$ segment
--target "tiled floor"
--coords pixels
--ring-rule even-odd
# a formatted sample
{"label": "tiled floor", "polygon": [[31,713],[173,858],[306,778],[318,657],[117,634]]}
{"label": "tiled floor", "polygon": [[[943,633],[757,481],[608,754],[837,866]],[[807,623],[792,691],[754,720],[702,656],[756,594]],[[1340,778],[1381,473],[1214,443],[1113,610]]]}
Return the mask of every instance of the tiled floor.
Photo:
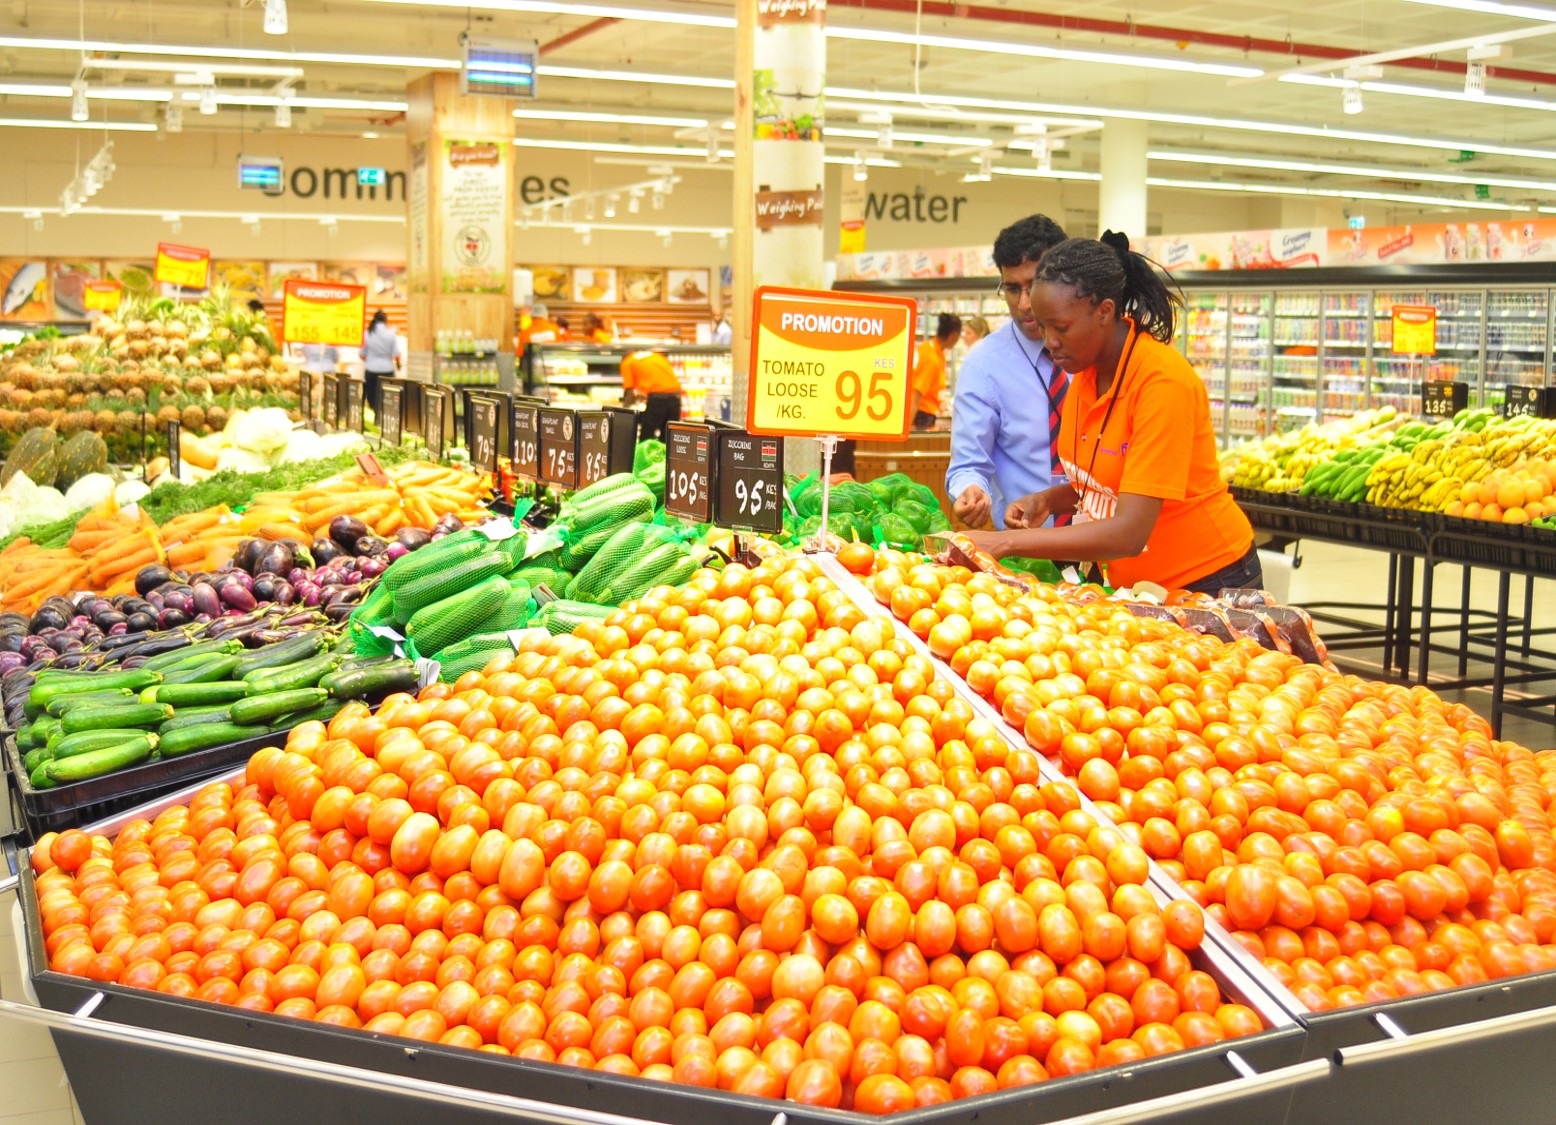
{"label": "tiled floor", "polygon": [[[80,1125],[82,1119],[64,1077],[51,1040],[44,1030],[0,1017],[0,1125]],[[1387,578],[1387,557],[1380,553],[1320,544],[1302,544],[1299,564],[1290,575],[1289,602],[1307,606],[1322,602],[1381,602]],[[0,998],[23,1000],[21,962],[12,928],[11,896],[0,897]],[[1556,745],[1556,723],[1511,717],[1505,723],[1503,735],[1538,750]],[[1496,585],[1493,575],[1478,574],[1473,587],[1472,605],[1485,610],[1495,607]],[[1459,595],[1459,571],[1440,567],[1437,606],[1445,607]],[[1537,625],[1556,625],[1549,589],[1541,582],[1536,587],[1534,614]],[[1512,620],[1523,623],[1523,581],[1513,583]],[[1473,690],[1457,695],[1485,713],[1488,698],[1485,690]],[[1449,666],[1451,656],[1434,657],[1434,668]],[[1367,653],[1346,653],[1347,659],[1362,664]],[[1455,636],[1444,634],[1442,643],[1457,643]]]}

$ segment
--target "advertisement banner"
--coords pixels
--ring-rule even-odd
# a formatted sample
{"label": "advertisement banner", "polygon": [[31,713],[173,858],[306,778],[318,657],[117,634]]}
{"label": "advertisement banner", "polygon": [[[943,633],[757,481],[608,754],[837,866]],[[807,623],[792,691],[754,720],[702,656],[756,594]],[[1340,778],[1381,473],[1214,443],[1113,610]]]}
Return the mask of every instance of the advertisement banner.
{"label": "advertisement banner", "polygon": [[511,282],[508,233],[505,224],[507,187],[510,170],[507,146],[496,141],[444,141],[445,164],[442,175],[441,212],[442,224],[441,291],[445,293],[506,293]]}
{"label": "advertisement banner", "polygon": [[847,255],[861,253],[866,249],[866,211],[868,200],[868,182],[856,180],[852,174],[844,176],[840,196],[840,222],[839,245],[840,253]]}
{"label": "advertisement banner", "polygon": [[409,223],[409,260],[407,269],[409,289],[413,292],[424,292],[428,291],[429,249],[429,173],[426,141],[412,144],[408,207]]}
{"label": "advertisement banner", "polygon": [[83,301],[84,309],[88,311],[99,311],[112,312],[118,309],[121,300],[123,287],[120,282],[109,280],[88,280],[84,286]]}
{"label": "advertisement banner", "polygon": [[160,283],[174,285],[184,289],[202,290],[208,287],[210,256],[209,250],[159,242],[155,261],[154,280]]}
{"label": "advertisement banner", "polygon": [[360,347],[363,341],[366,304],[366,287],[335,283],[293,280],[285,283],[283,299],[283,321],[282,334],[284,342]]}

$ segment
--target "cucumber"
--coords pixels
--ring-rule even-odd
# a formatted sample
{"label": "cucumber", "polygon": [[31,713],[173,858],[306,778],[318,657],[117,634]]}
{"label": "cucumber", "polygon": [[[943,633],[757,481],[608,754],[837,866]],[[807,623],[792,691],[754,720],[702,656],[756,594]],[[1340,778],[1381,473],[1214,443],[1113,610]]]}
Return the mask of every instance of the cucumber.
{"label": "cucumber", "polygon": [[259,697],[250,697],[230,705],[231,722],[236,725],[261,724],[270,723],[291,712],[313,709],[330,697],[323,688],[305,688],[291,691],[275,692]]}
{"label": "cucumber", "polygon": [[49,702],[60,695],[123,689],[135,692],[161,682],[163,678],[160,672],[141,668],[113,673],[85,673],[81,679],[40,679],[29,692],[28,704],[41,710],[47,707]]}
{"label": "cucumber", "polygon": [[30,776],[40,764],[52,759],[54,755],[52,750],[46,747],[41,747],[28,752],[23,759],[23,772]]}
{"label": "cucumber", "polygon": [[263,725],[240,725],[228,722],[224,723],[209,723],[184,728],[161,737],[159,751],[163,758],[175,757],[196,751],[208,749],[270,734],[269,728]]}
{"label": "cucumber", "polygon": [[326,638],[322,630],[315,630],[283,642],[243,654],[240,658],[235,678],[246,679],[250,674],[263,670],[283,667],[316,655],[323,649]]}
{"label": "cucumber", "polygon": [[220,681],[206,683],[164,684],[145,689],[138,698],[143,703],[164,703],[172,705],[176,708],[208,706],[226,704],[250,695],[249,685],[243,682]]}
{"label": "cucumber", "polygon": [[28,778],[29,782],[34,789],[49,789],[55,787],[55,782],[47,775],[47,768],[52,762],[52,758],[39,763]]}
{"label": "cucumber", "polygon": [[204,724],[230,722],[230,705],[181,708],[176,711],[174,717],[159,725],[157,733],[165,735],[173,731]]}
{"label": "cucumber", "polygon": [[47,744],[50,739],[61,734],[61,720],[53,717],[43,717],[24,727],[18,738],[18,748],[26,750],[34,749]]}
{"label": "cucumber", "polygon": [[61,723],[66,735],[88,730],[153,726],[173,717],[175,708],[165,703],[135,704],[126,705],[109,705],[101,707],[81,708],[68,713]]}
{"label": "cucumber", "polygon": [[46,778],[56,784],[67,784],[85,780],[131,766],[147,759],[158,745],[158,737],[148,732],[135,732],[117,744],[80,754],[62,760],[56,759],[44,764],[43,769]]}
{"label": "cucumber", "polygon": [[214,682],[230,679],[238,666],[240,657],[230,654],[217,654],[176,666],[163,672],[163,682],[167,684],[193,684]]}
{"label": "cucumber", "polygon": [[58,696],[49,702],[45,710],[47,714],[53,717],[60,717],[68,710],[78,706],[121,701],[131,697],[132,693],[126,689],[105,691],[85,692]]}
{"label": "cucumber", "polygon": [[187,660],[212,653],[233,654],[240,652],[243,647],[241,640],[230,638],[228,639],[204,641],[152,657],[145,662],[143,668],[159,671],[182,663]]}
{"label": "cucumber", "polygon": [[319,681],[319,686],[335,699],[356,699],[373,694],[401,691],[415,691],[417,687],[417,674],[413,660],[401,658],[386,664],[357,668],[336,670]]}
{"label": "cucumber", "polygon": [[326,652],[299,662],[275,669],[270,669],[250,674],[245,683],[249,686],[251,695],[259,695],[271,692],[295,690],[315,686],[323,676],[332,671],[342,663],[343,655],[333,652]]}
{"label": "cucumber", "polygon": [[85,731],[64,735],[49,748],[53,758],[57,760],[115,745],[137,735],[141,735],[147,733],[138,729],[115,728]]}

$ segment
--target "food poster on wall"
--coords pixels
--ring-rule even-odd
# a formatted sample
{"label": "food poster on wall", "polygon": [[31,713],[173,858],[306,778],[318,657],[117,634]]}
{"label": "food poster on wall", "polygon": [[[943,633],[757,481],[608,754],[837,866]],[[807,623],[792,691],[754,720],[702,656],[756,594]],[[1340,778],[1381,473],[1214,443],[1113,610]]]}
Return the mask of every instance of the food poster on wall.
{"label": "food poster on wall", "polygon": [[1325,228],[1290,228],[1178,236],[1162,236],[1137,240],[1132,248],[1171,272],[1182,270],[1218,271],[1222,270],[1314,268],[1323,264],[1327,251],[1327,232]]}
{"label": "food poster on wall", "polygon": [[52,319],[53,304],[51,300],[48,265],[45,261],[14,258],[0,259],[0,318],[9,321],[31,321]]}
{"label": "food poster on wall", "polygon": [[319,266],[318,262],[274,261],[269,264],[267,282],[268,294],[271,298],[279,300],[284,296],[286,282],[290,280],[319,280]]}
{"label": "food poster on wall", "polygon": [[87,319],[89,314],[86,296],[87,282],[100,279],[102,263],[94,261],[71,261],[57,260],[52,263],[51,271],[55,316],[62,319]]}
{"label": "food poster on wall", "polygon": [[411,291],[424,292],[428,291],[429,233],[429,173],[426,142],[416,142],[411,148],[411,166],[408,198],[410,257],[407,269],[407,283]]}
{"label": "food poster on wall", "polygon": [[369,283],[369,300],[383,302],[404,300],[408,292],[408,280],[406,267],[397,265],[376,265],[372,279]]}
{"label": "food poster on wall", "polygon": [[376,267],[370,263],[356,262],[333,262],[328,261],[320,263],[319,280],[366,287],[374,276]]}
{"label": "food poster on wall", "polygon": [[537,265],[531,268],[533,291],[533,295],[536,300],[568,300],[570,295],[572,268],[567,266]]}
{"label": "food poster on wall", "polygon": [[582,303],[615,303],[617,299],[617,272],[614,268],[598,267],[578,267],[573,270],[573,300]]}
{"label": "food poster on wall", "polygon": [[217,281],[225,286],[233,300],[242,303],[261,297],[265,294],[267,271],[266,264],[260,261],[219,260],[213,263],[213,270]]}
{"label": "food poster on wall", "polygon": [[839,249],[842,254],[862,253],[866,248],[866,216],[869,191],[866,181],[860,181],[855,175],[845,175],[843,179],[840,195],[840,218]]}
{"label": "food poster on wall", "polygon": [[1328,230],[1328,256],[1330,265],[1388,265],[1453,264],[1510,261],[1556,261],[1556,220],[1515,220],[1362,228]]}
{"label": "food poster on wall", "polygon": [[104,262],[102,275],[104,279],[117,281],[123,286],[126,296],[151,296],[155,288],[153,263],[145,260],[109,260]]}
{"label": "food poster on wall", "polygon": [[709,305],[710,272],[706,269],[669,269],[667,273],[667,298],[671,303]]}
{"label": "food poster on wall", "polygon": [[623,300],[630,303],[646,303],[661,302],[665,300],[665,273],[663,269],[622,268],[621,273],[621,288]]}
{"label": "food poster on wall", "polygon": [[466,141],[444,140],[441,210],[442,227],[440,275],[442,293],[506,293],[511,283],[506,219],[510,169],[507,145],[494,141]]}

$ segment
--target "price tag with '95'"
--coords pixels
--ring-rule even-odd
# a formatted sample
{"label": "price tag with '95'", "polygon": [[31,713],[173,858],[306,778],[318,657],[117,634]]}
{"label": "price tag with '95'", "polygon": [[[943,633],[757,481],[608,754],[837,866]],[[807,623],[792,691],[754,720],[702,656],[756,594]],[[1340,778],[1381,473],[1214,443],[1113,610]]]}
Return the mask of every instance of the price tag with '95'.
{"label": "price tag with '95'", "polygon": [[720,433],[717,459],[714,520],[721,527],[775,534],[782,530],[783,442],[781,438],[758,436],[735,431]]}
{"label": "price tag with '95'", "polygon": [[697,523],[709,522],[711,514],[711,483],[713,468],[712,433],[710,427],[696,423],[670,422],[667,428],[665,509],[668,514]]}

